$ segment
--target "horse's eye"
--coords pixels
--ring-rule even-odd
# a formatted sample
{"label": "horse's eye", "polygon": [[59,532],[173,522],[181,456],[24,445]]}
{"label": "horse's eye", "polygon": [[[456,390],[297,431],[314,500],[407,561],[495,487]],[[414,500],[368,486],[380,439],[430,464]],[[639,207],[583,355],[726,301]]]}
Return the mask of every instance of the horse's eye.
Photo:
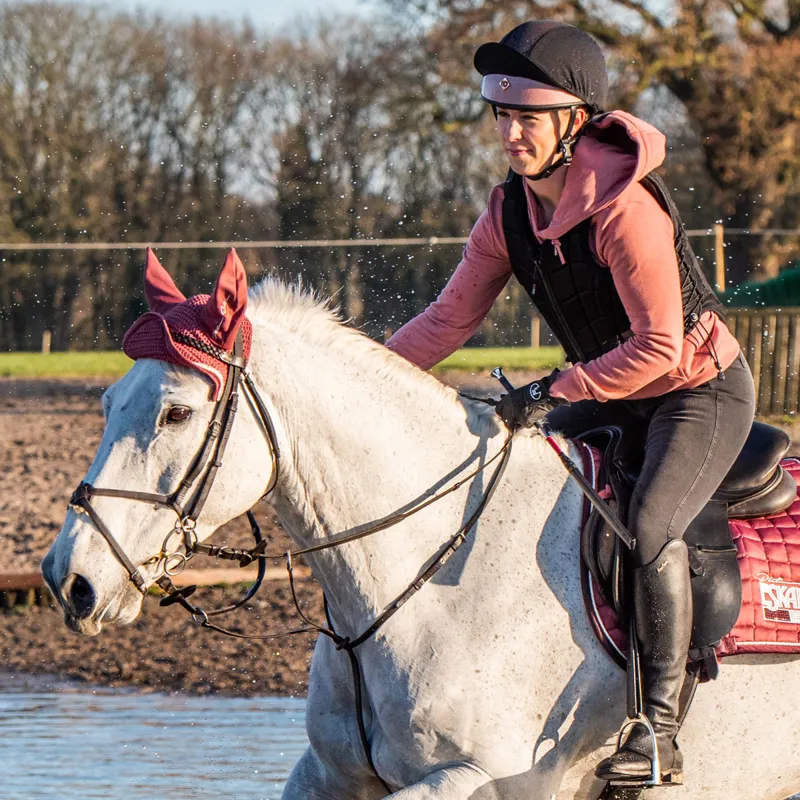
{"label": "horse's eye", "polygon": [[191,416],[192,412],[190,408],[182,406],[173,406],[167,411],[165,419],[167,423],[179,423],[187,420]]}

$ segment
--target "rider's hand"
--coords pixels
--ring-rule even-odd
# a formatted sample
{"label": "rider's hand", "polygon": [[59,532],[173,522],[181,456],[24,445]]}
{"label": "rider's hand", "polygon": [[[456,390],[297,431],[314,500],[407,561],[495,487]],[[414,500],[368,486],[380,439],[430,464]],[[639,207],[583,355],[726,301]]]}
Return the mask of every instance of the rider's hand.
{"label": "rider's hand", "polygon": [[515,389],[507,394],[502,396],[496,407],[496,413],[502,418],[509,430],[514,431],[521,427],[530,427],[558,405],[567,404],[566,400],[551,395],[549,389],[559,372],[558,368],[549,375],[520,388]]}

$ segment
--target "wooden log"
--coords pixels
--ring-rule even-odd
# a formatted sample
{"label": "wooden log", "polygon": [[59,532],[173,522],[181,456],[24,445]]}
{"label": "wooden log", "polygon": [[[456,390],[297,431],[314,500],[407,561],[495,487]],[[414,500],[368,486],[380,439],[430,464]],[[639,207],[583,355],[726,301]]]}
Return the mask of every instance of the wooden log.
{"label": "wooden log", "polygon": [[[225,584],[230,585],[240,583],[251,583],[255,581],[257,573],[257,569],[250,567],[243,569],[234,567],[230,568],[198,569],[188,570],[172,578],[174,584],[179,588],[190,585],[209,586]],[[267,567],[265,574],[265,581],[289,579],[286,568],[282,566]],[[296,566],[294,572],[296,577],[303,578],[310,576],[312,571],[308,567]]]}
{"label": "wooden log", "polygon": [[[181,587],[189,585],[208,586],[224,584],[251,583],[256,579],[257,569],[251,566],[244,569],[235,567],[203,569],[188,569],[172,578],[176,586]],[[36,591],[49,598],[50,594],[45,584],[41,572],[0,573],[0,594],[4,593],[14,595],[14,601],[17,602],[17,594],[32,592],[24,595],[33,598],[31,602],[35,601]],[[265,581],[288,579],[287,570],[282,565],[266,568]],[[296,577],[305,578],[311,575],[311,570],[304,566],[295,566]]]}
{"label": "wooden log", "polygon": [[44,586],[44,581],[40,572],[31,572],[21,572],[0,574],[0,591],[7,590],[23,590],[40,588]]}

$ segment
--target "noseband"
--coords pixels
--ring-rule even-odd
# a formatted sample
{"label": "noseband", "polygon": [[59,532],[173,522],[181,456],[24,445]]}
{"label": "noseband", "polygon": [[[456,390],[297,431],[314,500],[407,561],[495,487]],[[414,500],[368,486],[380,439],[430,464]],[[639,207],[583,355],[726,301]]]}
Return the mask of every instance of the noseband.
{"label": "noseband", "polygon": [[[176,341],[199,350],[227,364],[229,368],[223,392],[217,402],[202,445],[176,490],[168,495],[95,487],[85,481],[80,483],[70,499],[70,504],[78,513],[86,513],[104,538],[138,590],[145,595],[147,584],[140,570],[144,566],[163,565],[163,578],[179,573],[194,553],[201,552],[195,531],[196,525],[223,459],[238,406],[240,389],[249,399],[268,441],[272,460],[272,478],[264,496],[270,493],[276,484],[280,454],[273,423],[257,390],[245,368],[241,330],[235,340],[232,354],[185,334],[173,332],[172,336]],[[177,516],[177,523],[165,539],[160,552],[137,566],[131,560],[91,504],[91,499],[98,496],[113,497],[144,502],[172,509]],[[176,535],[180,536],[183,550],[169,551],[170,540]],[[257,547],[262,541],[255,519],[249,515]],[[265,562],[259,561],[260,569]],[[195,492],[189,496],[196,484]]]}

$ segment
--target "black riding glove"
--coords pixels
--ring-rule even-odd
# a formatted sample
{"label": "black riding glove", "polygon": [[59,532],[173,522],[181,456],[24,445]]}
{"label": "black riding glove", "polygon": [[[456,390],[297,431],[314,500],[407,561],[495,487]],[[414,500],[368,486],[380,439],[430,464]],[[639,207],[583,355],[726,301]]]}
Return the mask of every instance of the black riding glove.
{"label": "black riding glove", "polygon": [[502,418],[509,430],[514,431],[522,427],[530,427],[558,405],[567,404],[566,400],[550,395],[550,386],[560,371],[556,369],[549,375],[520,388],[515,389],[507,394],[502,396],[496,407],[497,414]]}

